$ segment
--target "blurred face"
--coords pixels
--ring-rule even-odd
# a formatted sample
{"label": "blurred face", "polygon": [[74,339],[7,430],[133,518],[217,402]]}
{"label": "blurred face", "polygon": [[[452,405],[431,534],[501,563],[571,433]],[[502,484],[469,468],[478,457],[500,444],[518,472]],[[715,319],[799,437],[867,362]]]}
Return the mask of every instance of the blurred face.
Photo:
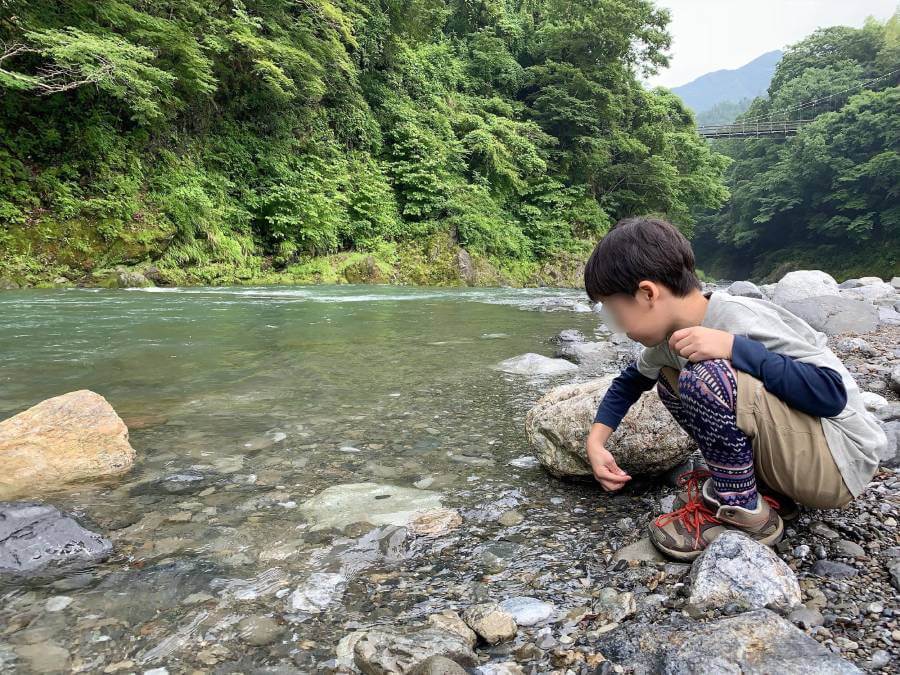
{"label": "blurred face", "polygon": [[664,286],[648,281],[642,281],[636,294],[632,296],[621,294],[601,297],[602,307],[601,314],[610,329],[616,332],[623,332],[630,338],[646,346],[653,346],[666,340],[672,326],[671,303],[672,294]]}

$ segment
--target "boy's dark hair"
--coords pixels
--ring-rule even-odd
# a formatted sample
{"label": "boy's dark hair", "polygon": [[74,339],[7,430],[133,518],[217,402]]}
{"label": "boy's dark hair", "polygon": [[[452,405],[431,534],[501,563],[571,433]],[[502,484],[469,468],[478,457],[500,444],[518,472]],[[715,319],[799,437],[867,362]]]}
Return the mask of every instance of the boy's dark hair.
{"label": "boy's dark hair", "polygon": [[598,302],[600,297],[621,293],[633,296],[637,292],[639,281],[648,280],[663,284],[679,297],[686,296],[692,289],[701,289],[701,284],[695,273],[695,258],[690,244],[677,228],[665,220],[647,217],[632,217],[620,220],[596,245],[585,266],[584,275],[585,290],[592,301]]}

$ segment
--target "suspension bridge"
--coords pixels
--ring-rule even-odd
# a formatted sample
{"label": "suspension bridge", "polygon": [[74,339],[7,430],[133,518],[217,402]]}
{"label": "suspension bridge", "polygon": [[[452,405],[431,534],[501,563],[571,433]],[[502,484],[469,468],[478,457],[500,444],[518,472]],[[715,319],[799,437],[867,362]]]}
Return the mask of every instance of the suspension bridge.
{"label": "suspension bridge", "polygon": [[744,119],[728,124],[698,125],[699,136],[710,139],[745,138],[784,138],[796,135],[818,115],[824,112],[839,109],[853,93],[897,75],[900,71],[900,67],[885,74],[858,84],[836,93],[753,118]]}

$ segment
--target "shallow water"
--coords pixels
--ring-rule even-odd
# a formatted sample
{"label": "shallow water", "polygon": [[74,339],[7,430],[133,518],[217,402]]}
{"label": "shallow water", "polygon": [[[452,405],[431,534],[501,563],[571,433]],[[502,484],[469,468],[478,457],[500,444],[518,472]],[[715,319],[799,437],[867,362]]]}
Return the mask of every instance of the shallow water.
{"label": "shallow water", "polygon": [[[576,606],[595,556],[603,563],[611,524],[634,507],[635,495],[600,499],[595,485],[561,483],[534,467],[518,468],[508,462],[531,454],[522,426],[529,406],[548,389],[574,377],[528,378],[494,370],[497,362],[529,351],[553,356],[550,337],[574,327],[592,339],[599,322],[578,289],[441,289],[349,285],[345,286],[112,290],[84,289],[10,291],[0,295],[0,418],[10,416],[44,399],[80,388],[102,393],[127,423],[138,458],[133,471],[115,479],[75,486],[44,498],[109,536],[117,547],[113,557],[92,569],[52,582],[6,583],[0,595],[0,665],[22,672],[41,667],[33,652],[57,656],[49,662],[77,672],[132,671],[164,666],[172,673],[199,668],[317,671],[334,667],[334,644],[350,630],[377,624],[413,624],[435,610],[524,593]],[[463,525],[443,536],[411,538],[389,526],[313,531],[297,506],[330,485],[371,482],[430,489],[463,515]],[[248,644],[242,618],[272,615],[282,632],[264,646]],[[299,589],[322,600],[321,611],[297,610],[288,594]],[[527,516],[519,526],[500,527],[496,516],[513,507]],[[62,610],[48,612],[47,599],[61,595],[72,599]]]}

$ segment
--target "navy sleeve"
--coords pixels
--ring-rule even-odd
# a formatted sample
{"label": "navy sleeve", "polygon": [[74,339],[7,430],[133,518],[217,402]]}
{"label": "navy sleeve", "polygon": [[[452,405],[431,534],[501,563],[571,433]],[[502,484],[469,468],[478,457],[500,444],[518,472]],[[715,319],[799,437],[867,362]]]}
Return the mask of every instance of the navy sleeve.
{"label": "navy sleeve", "polygon": [[847,401],[847,394],[840,374],[835,369],[799,361],[785,355],[770,351],[761,343],[745,336],[735,335],[732,352],[732,364],[737,368],[761,380],[765,388],[793,408],[816,417],[833,417],[843,410]]}
{"label": "navy sleeve", "polygon": [[615,430],[632,405],[637,401],[644,392],[652,388],[657,381],[642,374],[637,368],[635,363],[631,363],[611,383],[598,408],[594,421],[605,424]]}

